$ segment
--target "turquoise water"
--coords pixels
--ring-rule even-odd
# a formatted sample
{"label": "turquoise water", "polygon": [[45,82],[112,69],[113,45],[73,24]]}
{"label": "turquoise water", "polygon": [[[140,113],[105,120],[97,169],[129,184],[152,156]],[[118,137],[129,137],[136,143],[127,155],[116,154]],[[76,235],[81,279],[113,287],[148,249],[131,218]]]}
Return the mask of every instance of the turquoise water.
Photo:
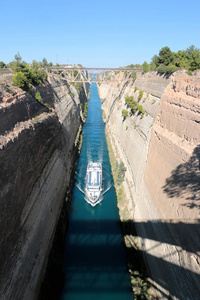
{"label": "turquoise water", "polygon": [[[131,300],[132,296],[129,275],[126,268],[125,251],[123,244],[123,238],[121,232],[115,192],[113,182],[106,141],[104,124],[102,118],[101,102],[98,93],[96,83],[92,83],[89,103],[87,120],[83,128],[83,143],[77,167],[76,180],[73,191],[70,217],[68,230],[66,238],[65,263],[64,269],[65,273],[65,285],[60,299],[64,300]],[[84,193],[87,164],[91,161],[101,162],[103,170],[103,189],[102,202],[93,207],[86,202]]]}

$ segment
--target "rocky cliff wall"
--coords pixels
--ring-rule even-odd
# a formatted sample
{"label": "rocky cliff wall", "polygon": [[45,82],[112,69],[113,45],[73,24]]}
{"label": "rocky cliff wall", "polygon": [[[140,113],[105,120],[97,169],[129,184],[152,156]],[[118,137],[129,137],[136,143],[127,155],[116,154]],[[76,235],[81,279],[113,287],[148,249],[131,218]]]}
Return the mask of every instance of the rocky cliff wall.
{"label": "rocky cliff wall", "polygon": [[[37,299],[40,284],[58,220],[66,192],[69,186],[70,180],[76,157],[76,146],[75,141],[81,125],[81,107],[87,100],[84,88],[80,98],[75,87],[71,86],[58,75],[48,75],[48,82],[37,88],[44,100],[40,103],[33,97],[36,88],[32,87],[32,95],[13,86],[11,82],[12,74],[7,74],[0,78],[0,184],[0,197],[1,213],[0,224],[1,228],[0,237],[0,266],[0,299]],[[48,110],[49,104],[53,108]]]}
{"label": "rocky cliff wall", "polygon": [[[200,139],[199,135],[200,81],[198,72],[189,77],[183,70],[167,79],[154,73],[139,74],[134,84],[126,79],[121,78],[121,83],[102,83],[99,88],[99,94],[102,99],[107,131],[118,159],[123,161],[127,168],[124,186],[129,202],[129,209],[133,211],[133,217],[142,249],[155,286],[160,298],[187,299],[197,299],[199,292],[198,282],[200,277],[199,266],[199,203],[200,199],[199,192],[199,145]],[[127,108],[125,104],[125,96],[132,96],[137,100],[139,90],[135,91],[135,86],[144,92],[141,103],[146,112],[143,117],[138,113],[128,117],[123,121],[122,110]],[[123,75],[118,74],[111,78],[118,78]]]}

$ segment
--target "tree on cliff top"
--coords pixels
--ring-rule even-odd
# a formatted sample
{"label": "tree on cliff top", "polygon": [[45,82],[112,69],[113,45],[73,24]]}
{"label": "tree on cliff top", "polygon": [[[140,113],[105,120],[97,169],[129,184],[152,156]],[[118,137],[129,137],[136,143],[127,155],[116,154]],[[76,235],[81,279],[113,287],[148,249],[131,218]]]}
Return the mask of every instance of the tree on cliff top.
{"label": "tree on cliff top", "polygon": [[46,67],[48,64],[46,57],[45,59],[44,57],[41,63],[41,66],[44,67]]}
{"label": "tree on cliff top", "polygon": [[22,58],[19,52],[15,55],[15,59],[17,63],[20,63],[22,60]]}
{"label": "tree on cliff top", "polygon": [[149,72],[150,71],[150,67],[148,63],[145,61],[142,66],[143,68],[143,73]]}
{"label": "tree on cliff top", "polygon": [[187,54],[189,58],[190,64],[190,68],[188,68],[192,71],[199,69],[200,69],[200,50],[198,49],[193,45],[189,47],[186,51]]}
{"label": "tree on cliff top", "polygon": [[172,63],[174,59],[174,55],[173,52],[171,52],[170,48],[166,46],[167,47],[164,47],[160,50],[158,59],[158,63],[159,65],[163,64],[163,65],[167,66],[171,63]]}
{"label": "tree on cliff top", "polygon": [[37,61],[33,60],[32,66],[24,62],[21,62],[22,59],[20,54],[19,53],[15,55],[15,60],[17,60],[10,63],[9,64],[9,65],[15,73],[12,80],[14,85],[26,90],[30,91],[31,87],[30,83],[31,84],[35,85],[39,85],[47,79],[47,74],[44,69],[42,69],[40,65]]}
{"label": "tree on cliff top", "polygon": [[180,50],[176,53],[172,52],[168,46],[164,47],[160,50],[159,55],[160,56],[154,56],[152,59],[151,65],[151,69],[153,69],[155,65],[159,73],[164,74],[164,73],[169,76],[170,75],[178,69],[180,69],[180,68],[192,71],[199,69],[200,69],[200,49],[196,48],[193,44],[186,50]]}

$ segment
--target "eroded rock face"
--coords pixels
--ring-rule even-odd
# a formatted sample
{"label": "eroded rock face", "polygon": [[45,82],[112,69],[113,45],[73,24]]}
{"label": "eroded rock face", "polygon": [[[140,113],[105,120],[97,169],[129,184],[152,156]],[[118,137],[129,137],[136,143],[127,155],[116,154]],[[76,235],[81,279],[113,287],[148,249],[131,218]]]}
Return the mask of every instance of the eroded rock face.
{"label": "eroded rock face", "polygon": [[[164,272],[162,272],[162,277],[171,295],[182,298],[195,299],[199,293],[199,288],[198,283],[200,275],[199,268],[199,248],[200,246],[198,237],[200,233],[199,224],[200,193],[199,184],[200,174],[199,163],[200,121],[200,101],[199,92],[200,84],[199,79],[195,76],[189,76],[183,72],[175,75],[163,94],[156,122],[153,128],[146,167],[144,174],[144,181],[150,197],[159,212],[162,223],[158,223],[157,228],[152,235],[157,234],[159,242],[163,240],[160,236],[168,236],[165,248],[162,243],[158,246],[157,251],[150,251],[151,255],[150,262],[154,256],[167,257],[164,261],[166,266]],[[184,291],[180,290],[180,284],[185,286]],[[169,274],[173,274],[173,280],[170,280]],[[174,265],[176,266],[175,271],[172,271]]]}
{"label": "eroded rock face", "polygon": [[[155,285],[159,292],[160,297],[165,298],[170,296],[176,299],[197,299],[200,292],[198,283],[200,278],[199,264],[200,234],[199,220],[200,216],[200,190],[199,186],[200,174],[200,152],[199,148],[200,138],[200,87],[199,72],[194,73],[193,76],[188,76],[185,71],[176,73],[167,80],[154,73],[148,73],[144,75],[138,75],[134,85],[128,84],[119,98],[115,101],[114,91],[120,93],[113,84],[102,84],[99,88],[99,93],[102,99],[107,99],[102,103],[107,122],[106,127],[116,154],[119,159],[123,161],[127,168],[124,188],[130,201],[130,209],[134,206],[134,220],[140,242]],[[142,118],[137,113],[123,121],[122,110],[127,108],[124,101],[126,96],[134,96],[135,100],[137,96],[134,86],[144,91],[144,95],[141,102],[147,114]],[[123,88],[121,83],[119,89]]]}
{"label": "eroded rock face", "polygon": [[[198,175],[199,148],[200,136],[200,80],[194,76],[189,76],[183,72],[175,75],[171,83],[166,89],[163,95],[157,119],[152,132],[148,160],[145,175],[145,180],[149,190],[151,185],[152,194],[154,199],[159,199],[161,209],[168,205],[168,210],[163,210],[162,215],[175,219],[181,217],[183,219],[194,219],[200,217],[199,210],[190,210],[191,206],[198,207],[200,199],[198,195],[198,189],[192,190],[193,183]],[[177,181],[177,191],[170,192],[173,184],[171,176]],[[152,177],[149,176],[152,168],[155,170]],[[153,185],[151,180],[155,180]],[[186,172],[188,179],[185,178]],[[192,192],[188,194],[189,190]]]}
{"label": "eroded rock face", "polygon": [[64,200],[64,196],[69,185],[72,172],[76,157],[75,141],[81,122],[80,102],[88,101],[85,94],[80,101],[76,89],[65,82],[57,75],[49,75],[49,81],[38,88],[44,102],[54,107],[50,111],[44,104],[38,103],[34,97],[11,84],[11,75],[7,74],[0,83],[1,88],[0,113],[0,195],[1,214],[0,223],[1,228],[0,235],[0,250],[1,254],[0,261],[0,299],[33,299],[37,297],[44,267],[46,263],[57,223]]}

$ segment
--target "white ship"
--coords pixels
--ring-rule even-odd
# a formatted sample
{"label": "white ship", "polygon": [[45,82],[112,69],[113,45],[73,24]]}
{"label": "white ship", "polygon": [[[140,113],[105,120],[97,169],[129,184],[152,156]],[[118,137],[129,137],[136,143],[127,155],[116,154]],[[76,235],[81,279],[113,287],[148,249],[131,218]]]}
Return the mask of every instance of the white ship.
{"label": "white ship", "polygon": [[86,201],[93,206],[94,206],[100,202],[100,197],[102,189],[102,167],[101,163],[89,163],[87,167],[86,182]]}

